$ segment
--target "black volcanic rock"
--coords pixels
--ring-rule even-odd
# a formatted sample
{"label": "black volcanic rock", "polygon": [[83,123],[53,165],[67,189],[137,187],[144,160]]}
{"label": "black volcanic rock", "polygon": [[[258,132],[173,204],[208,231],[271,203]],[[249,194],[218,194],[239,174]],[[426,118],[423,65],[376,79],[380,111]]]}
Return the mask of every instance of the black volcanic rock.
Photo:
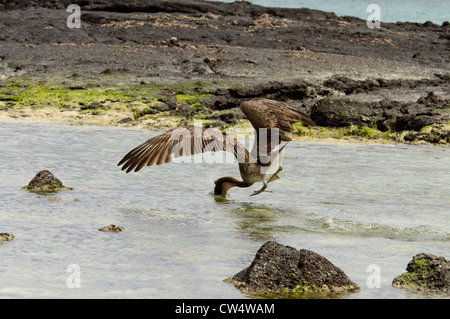
{"label": "black volcanic rock", "polygon": [[42,192],[49,192],[63,190],[70,190],[74,188],[64,186],[62,182],[57,178],[48,170],[43,170],[38,172],[34,178],[30,181],[28,185],[23,188],[28,190]]}
{"label": "black volcanic rock", "polygon": [[342,270],[335,266],[325,258],[314,252],[305,249],[300,250],[271,241],[264,244],[258,251],[253,261],[249,267],[226,279],[227,282],[231,282],[239,289],[246,292],[261,293],[265,292],[280,293],[326,292],[339,293],[359,290],[358,286],[352,281],[348,277]]}

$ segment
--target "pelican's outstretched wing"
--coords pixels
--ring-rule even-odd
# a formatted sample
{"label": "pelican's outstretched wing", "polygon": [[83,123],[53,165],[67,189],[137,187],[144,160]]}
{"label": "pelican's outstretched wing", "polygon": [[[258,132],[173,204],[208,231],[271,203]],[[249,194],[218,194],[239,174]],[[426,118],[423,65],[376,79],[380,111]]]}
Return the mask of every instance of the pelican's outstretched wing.
{"label": "pelican's outstretched wing", "polygon": [[[240,108],[256,130],[256,141],[255,146],[252,152],[256,151],[258,155],[260,154],[259,149],[264,146],[270,155],[271,150],[277,146],[283,141],[291,141],[291,138],[285,134],[292,133],[291,121],[300,121],[306,124],[314,126],[315,124],[308,116],[301,111],[289,106],[282,102],[262,98],[258,98],[245,102],[240,105]],[[265,145],[260,143],[268,143]]]}
{"label": "pelican's outstretched wing", "polygon": [[246,148],[234,138],[228,137],[217,130],[204,128],[204,127],[190,125],[172,129],[162,134],[156,136],[148,140],[135,148],[125,155],[118,165],[119,166],[123,165],[122,170],[126,170],[127,173],[133,170],[137,172],[145,166],[158,165],[170,162],[174,156],[174,158],[182,156],[189,156],[205,152],[210,152],[225,151],[233,153],[239,161],[244,161],[248,156],[248,152]]}

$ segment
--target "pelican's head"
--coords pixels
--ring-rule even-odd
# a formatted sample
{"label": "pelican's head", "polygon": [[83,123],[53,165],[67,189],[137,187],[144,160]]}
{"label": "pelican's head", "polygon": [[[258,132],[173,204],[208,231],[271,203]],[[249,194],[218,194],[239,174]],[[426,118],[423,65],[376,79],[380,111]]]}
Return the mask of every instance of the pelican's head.
{"label": "pelican's head", "polygon": [[229,189],[233,187],[238,186],[239,183],[240,185],[240,181],[232,177],[224,177],[217,179],[215,182],[214,195],[217,196],[221,196],[225,198]]}

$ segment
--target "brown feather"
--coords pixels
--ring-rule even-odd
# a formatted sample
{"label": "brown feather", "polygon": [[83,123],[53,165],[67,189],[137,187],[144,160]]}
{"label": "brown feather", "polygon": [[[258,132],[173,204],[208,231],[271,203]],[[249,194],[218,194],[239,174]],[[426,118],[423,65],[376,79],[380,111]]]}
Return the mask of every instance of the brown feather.
{"label": "brown feather", "polygon": [[[249,151],[235,138],[227,136],[218,132],[208,131],[208,136],[203,136],[206,129],[189,125],[169,130],[148,140],[127,153],[118,164],[128,173],[133,170],[137,172],[145,166],[159,165],[170,162],[173,157],[188,156],[208,151],[224,151],[231,152],[240,162],[249,160]],[[256,130],[256,142],[252,154],[256,150],[256,156],[259,156],[259,149],[265,147],[269,156],[273,148],[283,141],[290,141],[291,139],[287,134],[292,133],[291,121],[301,121],[309,125],[314,125],[307,115],[284,103],[262,98],[251,100],[241,104],[240,108]],[[275,145],[271,145],[273,136]]]}
{"label": "brown feather", "polygon": [[[240,104],[240,108],[256,130],[256,140],[254,152],[259,155],[259,149],[263,147],[262,143],[266,142],[265,146],[269,154],[272,148],[277,146],[282,141],[291,141],[291,138],[287,134],[292,133],[291,121],[301,121],[309,125],[314,125],[314,122],[310,120],[308,116],[300,111],[293,108],[282,102],[261,98],[257,98]],[[275,141],[274,146],[271,139],[274,134],[278,134],[278,141],[274,135]],[[267,136],[263,129],[267,129]]]}
{"label": "brown feather", "polygon": [[208,151],[225,151],[232,152],[236,158],[248,158],[248,152],[244,146],[235,139],[226,136],[218,131],[211,131],[211,135],[202,138],[206,128],[197,128],[190,125],[170,130],[146,141],[135,148],[125,155],[117,166],[122,166],[122,170],[126,170],[127,173],[133,170],[137,172],[145,166],[160,165],[170,162],[173,156],[177,157],[182,156],[188,156]]}

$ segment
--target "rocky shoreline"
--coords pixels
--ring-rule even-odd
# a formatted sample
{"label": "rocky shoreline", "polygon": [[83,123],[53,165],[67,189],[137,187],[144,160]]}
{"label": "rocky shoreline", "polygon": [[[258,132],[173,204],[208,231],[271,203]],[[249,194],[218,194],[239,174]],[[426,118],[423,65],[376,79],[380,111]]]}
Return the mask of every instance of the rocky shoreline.
{"label": "rocky shoreline", "polygon": [[[253,97],[266,97],[284,101],[307,112],[319,127],[312,128],[296,125],[294,134],[304,139],[353,139],[359,141],[450,144],[450,77],[448,47],[450,36],[450,24],[383,23],[380,29],[368,29],[364,20],[308,9],[265,8],[243,1],[230,4],[195,0],[185,1],[63,1],[57,2],[16,0],[0,5],[0,119],[56,120],[64,123],[129,126],[160,130],[201,119],[207,125],[224,129],[246,124],[237,107],[242,102]],[[68,29],[66,22],[69,14],[66,9],[69,4],[79,4],[81,11],[81,28]]]}

